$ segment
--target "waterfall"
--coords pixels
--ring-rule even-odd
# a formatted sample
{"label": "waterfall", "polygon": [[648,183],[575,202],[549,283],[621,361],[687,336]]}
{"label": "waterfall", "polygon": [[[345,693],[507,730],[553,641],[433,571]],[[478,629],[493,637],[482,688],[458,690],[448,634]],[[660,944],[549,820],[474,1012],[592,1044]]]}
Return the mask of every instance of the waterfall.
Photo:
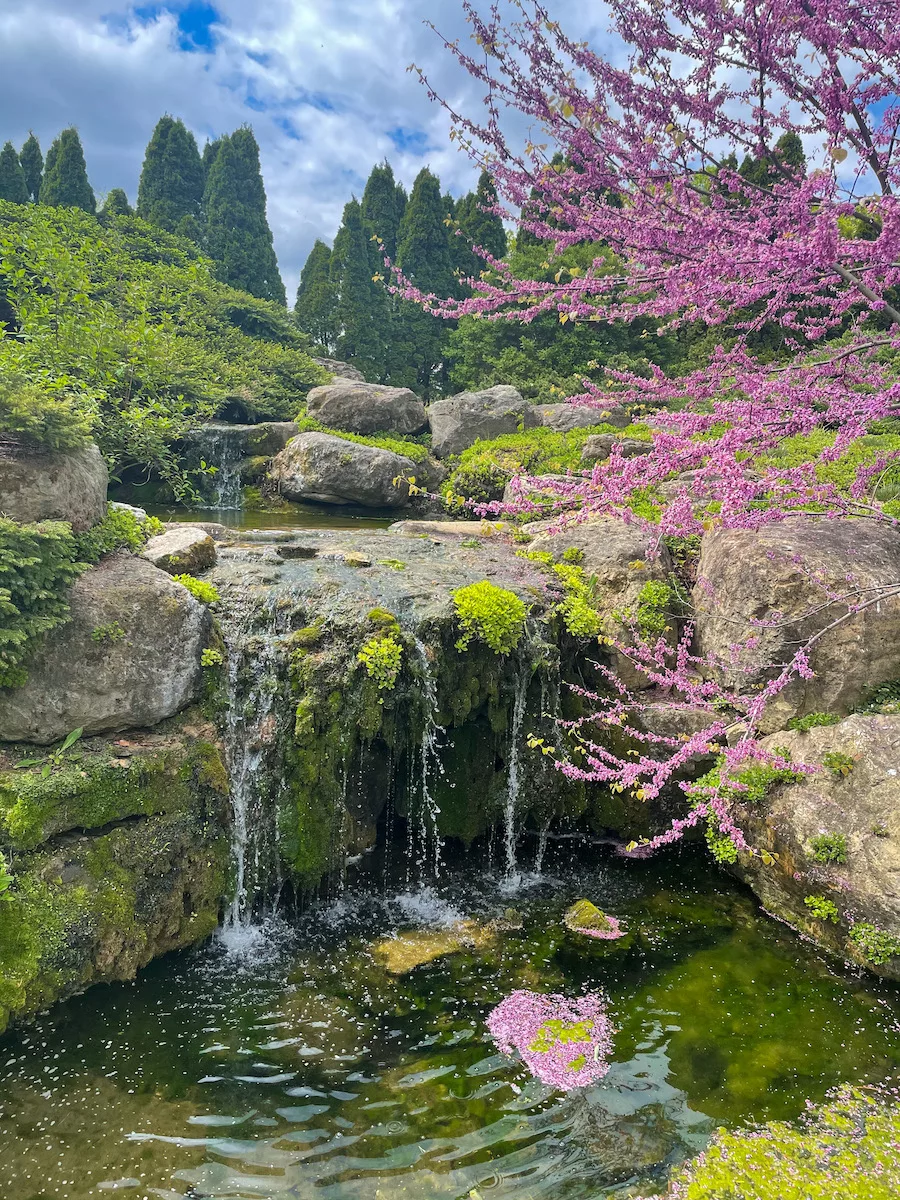
{"label": "waterfall", "polygon": [[517,840],[516,817],[520,784],[520,742],[525,713],[529,676],[524,662],[520,662],[517,676],[512,718],[509,763],[504,820],[507,877],[513,878],[517,872],[516,844]]}
{"label": "waterfall", "polygon": [[242,508],[242,496],[241,463],[244,455],[246,427],[211,423],[201,427],[196,434],[202,456],[207,465],[216,468],[212,480],[213,488],[208,507],[223,510],[238,510]]}
{"label": "waterfall", "polygon": [[231,787],[232,809],[232,857],[235,876],[234,894],[225,918],[224,939],[239,946],[253,926],[254,903],[262,888],[278,880],[280,863],[277,847],[277,791],[281,784],[278,753],[281,732],[279,710],[285,712],[285,706],[276,705],[280,660],[275,607],[270,605],[265,629],[255,632],[251,627],[258,618],[258,610],[249,602],[222,626],[228,653],[228,709],[223,737]]}
{"label": "waterfall", "polygon": [[440,739],[445,730],[437,723],[438,701],[436,676],[424,643],[416,637],[414,643],[422,669],[423,729],[421,745],[419,749],[419,780],[421,787],[421,801],[418,812],[418,829],[415,823],[413,812],[414,793],[416,789],[416,779],[411,779],[410,810],[410,864],[416,859],[421,880],[429,865],[429,845],[433,845],[433,871],[439,875],[441,864],[441,842],[438,825],[440,810],[431,790],[431,781],[436,771],[443,774],[443,765],[440,758]]}

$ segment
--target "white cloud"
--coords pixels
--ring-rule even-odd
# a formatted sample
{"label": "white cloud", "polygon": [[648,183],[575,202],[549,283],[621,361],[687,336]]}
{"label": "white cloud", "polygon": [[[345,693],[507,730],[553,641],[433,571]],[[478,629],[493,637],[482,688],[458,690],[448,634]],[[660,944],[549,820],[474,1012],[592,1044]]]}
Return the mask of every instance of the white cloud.
{"label": "white cloud", "polygon": [[[0,79],[4,80],[0,143],[10,137],[18,146],[33,128],[45,149],[63,126],[77,124],[83,139],[91,180],[99,194],[121,185],[134,200],[144,148],[156,121],[166,111],[183,118],[201,141],[249,122],[260,142],[271,224],[289,295],[293,293],[302,264],[316,237],[333,238],[346,200],[359,193],[372,166],[386,156],[407,187],[426,163],[440,175],[444,188],[459,194],[473,185],[475,168],[449,143],[447,117],[406,69],[413,60],[428,69],[440,92],[469,112],[479,103],[480,88],[462,72],[423,21],[426,16],[451,38],[468,33],[457,0],[210,0],[223,19],[213,52],[188,52],[180,45],[177,10],[189,6],[188,0],[173,0],[129,8],[119,0],[19,0],[14,10],[0,13]],[[577,0],[560,0],[554,10],[579,37],[587,33],[588,17]],[[426,153],[399,150],[389,134],[397,128],[425,135]]]}

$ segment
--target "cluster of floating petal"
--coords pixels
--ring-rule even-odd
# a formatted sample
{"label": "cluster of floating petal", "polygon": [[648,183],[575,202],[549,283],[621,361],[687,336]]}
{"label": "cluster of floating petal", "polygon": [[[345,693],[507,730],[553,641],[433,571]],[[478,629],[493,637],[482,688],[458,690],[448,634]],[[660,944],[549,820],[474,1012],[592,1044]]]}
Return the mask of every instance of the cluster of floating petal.
{"label": "cluster of floating petal", "polygon": [[605,913],[588,900],[579,900],[568,909],[563,918],[563,923],[570,931],[594,938],[605,940],[613,940],[623,937],[626,932],[616,918]]}
{"label": "cluster of floating petal", "polygon": [[500,1050],[510,1054],[516,1050],[534,1076],[549,1086],[565,1090],[588,1086],[602,1079],[609,1069],[608,1057],[612,1044],[612,1026],[606,1014],[603,999],[595,993],[572,999],[556,994],[541,994],[519,989],[505,998],[489,1015],[486,1025]]}

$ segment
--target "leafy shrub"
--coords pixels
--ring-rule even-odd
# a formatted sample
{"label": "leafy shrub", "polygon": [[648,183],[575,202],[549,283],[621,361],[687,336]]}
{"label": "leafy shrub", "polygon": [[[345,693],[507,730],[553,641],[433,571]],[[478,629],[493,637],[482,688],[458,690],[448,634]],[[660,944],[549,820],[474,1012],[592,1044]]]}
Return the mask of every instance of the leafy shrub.
{"label": "leafy shrub", "polygon": [[201,653],[201,666],[205,668],[213,668],[223,665],[224,661],[224,656],[221,650],[213,648],[204,648]]}
{"label": "leafy shrub", "polygon": [[705,831],[705,839],[708,847],[715,861],[723,865],[730,865],[736,863],[738,858],[738,850],[733,840],[727,833],[723,833],[719,827],[719,820],[711,813],[707,819]]}
{"label": "leafy shrub", "polygon": [[900,939],[881,930],[872,924],[862,922],[853,924],[849,936],[851,941],[865,960],[874,965],[882,965],[894,957],[900,955]]}
{"label": "leafy shrub", "polygon": [[855,759],[850,755],[844,752],[837,750],[832,750],[827,752],[823,756],[823,765],[839,777],[846,777],[853,769],[855,765]]}
{"label": "leafy shrub", "polygon": [[105,642],[103,641],[115,642],[123,639],[126,635],[125,631],[117,620],[101,626],[93,628],[91,636],[93,641],[98,642]]}
{"label": "leafy shrub", "polygon": [[399,455],[409,458],[415,462],[424,462],[428,455],[428,448],[424,443],[400,438],[387,433],[368,436],[358,435],[339,430],[328,428],[313,418],[301,414],[296,420],[300,432],[319,432],[328,434],[356,444],[365,445],[387,450]]}
{"label": "leafy shrub", "polygon": [[217,589],[211,584],[186,573],[174,575],[173,579],[184,586],[197,600],[206,605],[212,605],[219,601],[220,595]]}
{"label": "leafy shrub", "polygon": [[483,641],[496,653],[503,655],[510,653],[518,644],[524,631],[526,614],[525,605],[515,593],[496,586],[485,580],[456,590],[453,595],[457,616],[464,632],[456,644],[457,649],[465,651],[474,636]]}
{"label": "leafy shrub", "polygon": [[55,392],[35,382],[30,382],[25,379],[8,376],[0,379],[0,443],[4,433],[50,451],[65,451],[81,448],[90,442],[97,413],[91,401],[66,392]]}
{"label": "leafy shrub", "polygon": [[13,881],[13,877],[9,870],[7,862],[2,851],[0,851],[0,900],[4,899],[12,885]]}
{"label": "leafy shrub", "polygon": [[577,563],[583,559],[583,552],[573,546],[563,553],[562,562],[555,562],[551,553],[546,551],[517,551],[518,556],[540,564],[552,570],[564,587],[564,598],[555,607],[569,633],[578,638],[601,637],[604,621],[595,606],[595,577],[588,578]]}
{"label": "leafy shrub", "polygon": [[834,902],[822,896],[810,895],[804,898],[804,903],[810,910],[813,916],[820,920],[834,923],[838,923],[838,909]]}
{"label": "leafy shrub", "polygon": [[837,723],[841,720],[840,716],[823,712],[814,712],[801,717],[792,718],[787,724],[787,730],[805,732],[817,727],[826,727]]}
{"label": "leafy shrub", "polygon": [[379,691],[392,689],[395,685],[402,666],[403,656],[403,647],[392,633],[383,633],[366,640],[357,655],[357,659],[365,668],[369,677],[375,681]]}
{"label": "leafy shrub", "polygon": [[637,625],[640,636],[644,641],[655,642],[666,633],[675,615],[674,611],[677,601],[676,592],[670,584],[660,580],[649,580],[643,586],[639,594],[637,609]]}
{"label": "leafy shrub", "polygon": [[847,860],[847,847],[845,834],[830,833],[818,835],[811,840],[812,857],[818,862],[824,864],[844,864]]}
{"label": "leafy shrub", "polygon": [[95,526],[75,536],[77,557],[83,562],[93,564],[106,554],[122,550],[139,552],[149,538],[163,532],[164,526],[157,518],[149,517],[142,523],[130,510],[109,504],[105,518]]}

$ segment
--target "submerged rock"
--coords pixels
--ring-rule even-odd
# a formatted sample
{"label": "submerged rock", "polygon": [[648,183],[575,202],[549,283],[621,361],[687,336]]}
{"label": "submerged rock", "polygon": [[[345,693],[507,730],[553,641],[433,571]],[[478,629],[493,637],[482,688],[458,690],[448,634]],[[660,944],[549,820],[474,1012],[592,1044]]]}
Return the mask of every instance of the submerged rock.
{"label": "submerged rock", "polygon": [[409,503],[410,485],[404,481],[417,475],[417,465],[410,459],[390,451],[349,441],[333,435],[307,431],[295,437],[273,461],[269,476],[281,494],[292,500],[339,504],[351,504],[379,508],[402,508]]}
{"label": "submerged rock", "polygon": [[602,940],[615,940],[624,936],[624,931],[617,919],[606,914],[590,901],[583,899],[574,903],[563,916],[563,923],[569,931]]}
{"label": "submerged rock", "polygon": [[48,520],[67,521],[76,532],[83,532],[101,521],[107,514],[108,469],[97,445],[92,444],[81,449],[59,453],[41,453],[20,448],[10,451],[0,458],[0,515],[21,523],[30,523]]}
{"label": "submerged rock", "polygon": [[211,535],[204,529],[182,525],[148,539],[141,556],[157,567],[172,575],[203,571],[213,566],[216,559],[215,544]]}
{"label": "submerged rock", "polygon": [[[871,599],[900,573],[900,533],[882,523],[801,516],[768,525],[759,530],[719,529],[703,537],[694,597],[697,654],[735,665],[722,671],[726,683],[746,690],[773,677],[811,637],[824,631],[852,606]],[[809,657],[814,678],[796,680],[769,703],[760,723],[764,733],[784,728],[790,718],[821,710],[845,716],[880,684],[900,677],[900,595],[886,595],[843,620],[816,642]],[[734,657],[732,645],[754,641]]]}
{"label": "submerged rock", "polygon": [[407,435],[420,433],[427,428],[426,412],[422,401],[411,390],[361,382],[342,381],[312,389],[307,396],[307,414],[329,427],[363,435],[385,432]]}
{"label": "submerged rock", "polygon": [[580,428],[588,428],[605,424],[624,429],[630,422],[630,417],[626,409],[620,406],[600,407],[592,407],[568,403],[531,405],[525,408],[523,424],[524,428],[547,427],[560,432],[567,432]]}
{"label": "submerged rock", "polygon": [[470,920],[456,924],[448,929],[407,931],[381,940],[373,946],[372,952],[389,973],[399,975],[406,974],[419,966],[452,954],[475,949],[483,949],[495,943],[498,935],[498,929],[491,923],[485,924]]}
{"label": "submerged rock", "polygon": [[145,560],[127,555],[112,555],[80,577],[71,591],[69,622],[53,630],[27,664],[28,678],[23,687],[0,689],[0,740],[49,744],[82,727],[86,733],[102,733],[153,725],[178,712],[198,696],[201,684],[200,656],[212,626],[208,612],[183,586]]}
{"label": "submerged rock", "polygon": [[458,454],[479,440],[486,440],[517,431],[527,406],[521,394],[512,386],[499,385],[482,391],[461,393],[435,402],[426,410],[432,433],[434,453],[439,457]]}

